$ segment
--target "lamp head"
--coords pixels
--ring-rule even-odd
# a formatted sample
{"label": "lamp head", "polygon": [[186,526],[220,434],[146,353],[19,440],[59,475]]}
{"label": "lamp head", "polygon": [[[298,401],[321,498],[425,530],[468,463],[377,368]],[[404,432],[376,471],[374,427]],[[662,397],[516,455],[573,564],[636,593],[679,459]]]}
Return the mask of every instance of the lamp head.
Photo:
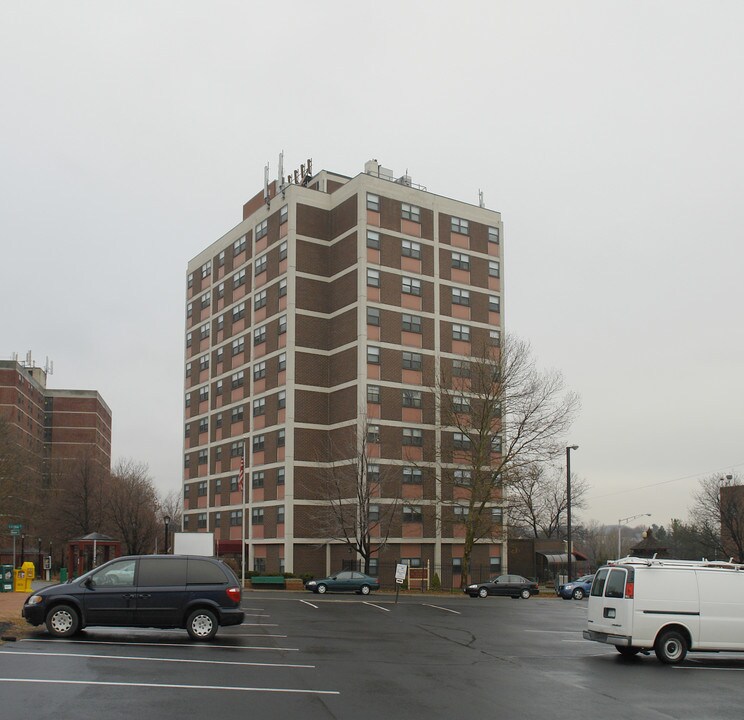
{"label": "lamp head", "polygon": [[165,526],[170,524],[170,519],[171,519],[169,515],[165,515],[163,519],[164,519]]}
{"label": "lamp head", "polygon": [[572,446],[567,446],[567,449],[574,450],[578,450],[579,448],[579,446],[577,445],[570,445]]}

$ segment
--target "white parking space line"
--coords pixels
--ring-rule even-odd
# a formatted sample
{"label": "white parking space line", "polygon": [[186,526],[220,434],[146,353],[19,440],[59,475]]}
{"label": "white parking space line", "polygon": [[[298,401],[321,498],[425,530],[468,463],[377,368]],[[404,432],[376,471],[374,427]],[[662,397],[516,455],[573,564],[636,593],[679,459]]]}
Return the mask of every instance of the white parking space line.
{"label": "white parking space line", "polygon": [[744,671],[744,667],[737,668],[729,667],[718,667],[696,666],[673,666],[673,669],[678,670],[692,670],[715,671],[725,671],[742,672]]}
{"label": "white parking space line", "polygon": [[267,663],[232,661],[220,661],[173,658],[158,658],[142,656],[125,656],[81,653],[61,653],[38,651],[23,651],[13,650],[0,652],[0,659],[5,655],[22,655],[42,657],[61,657],[76,658],[142,661],[170,663],[181,663],[217,665],[282,668],[303,669],[314,669],[316,665],[280,663]]}
{"label": "white parking space line", "polygon": [[442,610],[455,614],[461,615],[462,614],[458,611],[457,611],[447,608],[440,606],[423,603],[424,606]]}
{"label": "white parking space line", "polygon": [[241,623],[240,627],[247,627],[245,626],[256,627],[277,627],[279,623]]}
{"label": "white parking space line", "polygon": [[390,609],[382,607],[382,606],[369,602],[365,601],[364,604],[382,610],[386,612],[390,612]]}
{"label": "white parking space line", "polygon": [[226,633],[222,636],[237,637],[242,637],[265,638],[285,638],[289,637],[285,634],[275,634],[241,633]]}
{"label": "white parking space line", "polygon": [[299,601],[301,602],[312,607],[316,609],[318,609],[318,606],[308,601],[302,600]]}
{"label": "white parking space line", "polygon": [[278,648],[254,646],[245,646],[204,644],[152,643],[130,642],[122,642],[87,640],[60,640],[24,639],[20,642],[45,643],[59,643],[97,645],[110,645],[130,647],[144,646],[159,647],[171,647],[209,649],[246,650],[283,651],[299,651],[299,648]]}
{"label": "white parking space line", "polygon": [[[246,617],[271,617],[271,615],[269,614],[256,614],[244,613],[245,618]],[[241,625],[245,624],[247,623],[241,623]]]}
{"label": "white parking space line", "polygon": [[340,695],[340,691],[287,688],[243,687],[226,686],[154,683],[139,683],[104,681],[68,680],[25,678],[0,678],[0,682],[26,684],[49,684],[95,686],[145,688],[157,689],[210,690],[225,692],[248,692],[302,694],[317,695]]}

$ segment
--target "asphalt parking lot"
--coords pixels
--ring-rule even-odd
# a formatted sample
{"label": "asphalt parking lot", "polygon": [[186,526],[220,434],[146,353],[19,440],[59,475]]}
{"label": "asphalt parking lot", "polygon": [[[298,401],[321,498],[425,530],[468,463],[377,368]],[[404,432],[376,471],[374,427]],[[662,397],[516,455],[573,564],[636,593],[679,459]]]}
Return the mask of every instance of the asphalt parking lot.
{"label": "asphalt parking lot", "polygon": [[39,629],[26,638],[0,647],[0,694],[3,719],[36,718],[130,718],[244,716],[323,719],[512,717],[545,718],[555,714],[614,718],[733,718],[741,716],[740,686],[744,678],[744,655],[691,655],[681,667],[662,666],[653,655],[624,659],[612,648],[582,640],[587,603],[535,597],[527,599],[402,596],[396,606],[394,596],[378,593],[368,597],[263,591],[246,594],[242,603],[246,613],[244,625],[221,629],[215,641],[204,645],[190,640],[185,631],[90,629],[71,640],[54,640]]}

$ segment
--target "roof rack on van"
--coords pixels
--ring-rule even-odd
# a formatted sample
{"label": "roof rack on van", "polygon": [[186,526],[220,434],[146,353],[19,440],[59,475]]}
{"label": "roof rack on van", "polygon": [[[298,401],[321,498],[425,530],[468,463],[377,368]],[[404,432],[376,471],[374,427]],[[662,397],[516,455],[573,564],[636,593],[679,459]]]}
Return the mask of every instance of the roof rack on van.
{"label": "roof rack on van", "polygon": [[733,557],[729,561],[717,560],[708,560],[704,558],[699,561],[674,559],[670,558],[657,558],[655,554],[652,558],[642,558],[630,556],[615,560],[611,560],[606,563],[609,565],[618,565],[623,564],[653,566],[682,567],[702,567],[730,569],[740,571],[744,571],[744,564],[733,562]]}

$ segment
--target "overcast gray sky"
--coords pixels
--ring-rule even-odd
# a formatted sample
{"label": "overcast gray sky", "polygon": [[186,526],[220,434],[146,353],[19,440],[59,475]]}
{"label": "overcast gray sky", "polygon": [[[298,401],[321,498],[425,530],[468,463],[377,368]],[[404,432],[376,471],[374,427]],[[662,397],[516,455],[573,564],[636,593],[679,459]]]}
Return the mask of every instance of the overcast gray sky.
{"label": "overcast gray sky", "polygon": [[501,212],[505,225],[506,329],[530,340],[542,367],[560,369],[584,405],[568,441],[579,444],[571,466],[592,488],[582,518],[616,523],[618,518],[649,511],[657,524],[688,515],[692,494],[701,476],[744,469],[744,372],[742,200],[744,196],[743,3],[670,1],[576,2],[306,2],[260,3],[217,1],[2,2],[0,6],[0,224],[2,257],[0,358],[32,349],[36,362],[55,361],[50,387],[98,389],[114,412],[114,455],[148,463],[160,489],[178,489],[181,476],[185,263],[241,220],[241,204],[262,188],[265,162],[275,176],[278,152],[283,149],[287,171],[312,157],[314,170],[325,168],[354,176],[371,157],[433,192],[476,204],[482,188],[487,207]]}

